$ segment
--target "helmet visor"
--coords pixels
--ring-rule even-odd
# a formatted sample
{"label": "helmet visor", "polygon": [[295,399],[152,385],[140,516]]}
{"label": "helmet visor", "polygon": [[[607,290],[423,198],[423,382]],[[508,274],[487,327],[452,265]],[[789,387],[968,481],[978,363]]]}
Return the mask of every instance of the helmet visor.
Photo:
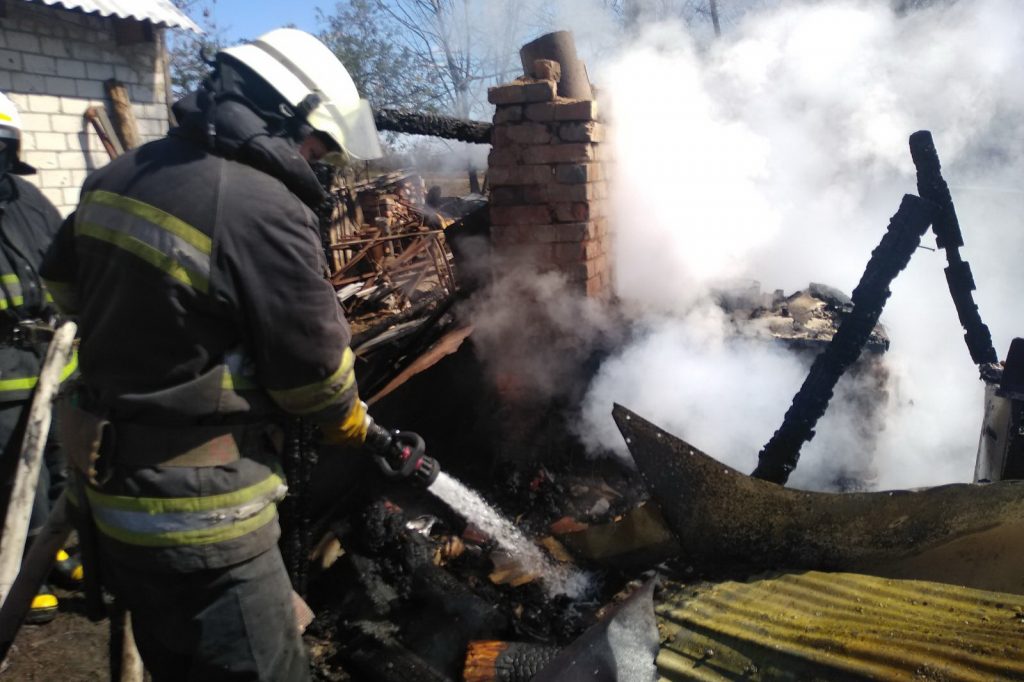
{"label": "helmet visor", "polygon": [[323,102],[310,113],[307,120],[312,127],[330,136],[344,151],[348,157],[357,160],[367,160],[381,157],[382,153],[371,107],[367,100],[361,98],[356,107],[344,112],[333,102]]}

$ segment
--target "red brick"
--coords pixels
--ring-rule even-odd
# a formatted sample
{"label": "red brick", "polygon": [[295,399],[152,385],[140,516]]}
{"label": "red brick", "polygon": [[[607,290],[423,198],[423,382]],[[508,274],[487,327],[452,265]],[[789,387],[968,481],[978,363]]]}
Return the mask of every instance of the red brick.
{"label": "red brick", "polygon": [[544,166],[534,166],[522,165],[520,166],[497,166],[488,170],[488,181],[491,186],[512,185],[531,185],[540,184],[551,181],[552,177],[551,168]]}
{"label": "red brick", "polygon": [[522,197],[522,203],[529,204],[546,204],[548,201],[548,189],[552,179],[548,176],[543,184],[527,185],[521,187]]}
{"label": "red brick", "polygon": [[532,234],[537,230],[531,226],[517,225],[492,225],[490,232],[490,238],[493,245],[501,246],[517,245],[527,243],[534,243],[538,241]]}
{"label": "red brick", "polygon": [[591,164],[560,164],[555,167],[555,177],[558,182],[566,184],[580,184],[597,182],[603,179],[602,169],[600,164],[593,163]]}
{"label": "red brick", "polygon": [[560,264],[575,264],[592,261],[604,255],[604,245],[598,240],[587,240],[578,242],[561,242],[553,244],[553,252],[554,262]]}
{"label": "red brick", "polygon": [[557,87],[555,82],[551,80],[540,80],[535,82],[529,83],[524,86],[524,103],[547,102],[555,100],[557,91]]}
{"label": "red brick", "polygon": [[523,148],[518,145],[509,145],[500,147],[493,147],[489,153],[488,158],[488,167],[518,165],[523,162]]}
{"label": "red brick", "polygon": [[553,101],[556,96],[556,82],[549,80],[523,79],[514,83],[488,88],[488,102],[497,105],[510,105],[539,102]]}
{"label": "red brick", "polygon": [[523,84],[515,83],[488,88],[488,101],[492,104],[499,105],[522,104],[525,100]]}
{"label": "red brick", "polygon": [[549,231],[553,241],[557,242],[580,241],[599,238],[601,235],[599,227],[595,222],[591,221],[586,222],[570,223],[564,223],[553,225]]}
{"label": "red brick", "polygon": [[589,220],[590,214],[590,207],[588,202],[566,202],[553,204],[552,205],[555,221],[561,223],[570,223],[581,222]]}
{"label": "red brick", "polygon": [[524,198],[524,187],[518,186],[504,186],[491,189],[489,195],[489,206],[500,206],[517,205],[525,203]]}
{"label": "red brick", "polygon": [[552,265],[552,245],[544,243],[517,243],[519,244],[502,245],[496,250],[499,255],[505,258],[516,261],[532,263],[536,265]]}
{"label": "red brick", "polygon": [[[550,143],[551,139],[551,134],[546,126],[540,123],[532,122],[525,122],[517,124],[505,124],[499,128],[505,128],[502,137],[512,143],[528,145],[545,145]],[[499,127],[495,127],[496,134]]]}
{"label": "red brick", "polygon": [[609,284],[610,278],[604,274],[588,278],[584,284],[584,292],[587,297],[605,299],[610,297],[611,289]]}
{"label": "red brick", "polygon": [[559,82],[561,75],[561,66],[559,62],[553,60],[543,59],[538,59],[533,61],[531,73],[535,78]]}
{"label": "red brick", "polygon": [[602,124],[594,122],[580,122],[576,123],[565,123],[560,125],[558,131],[558,136],[562,141],[569,142],[600,142],[604,140],[604,128]]}
{"label": "red brick", "polygon": [[542,122],[550,122],[555,120],[557,104],[550,102],[542,102],[528,105],[524,107],[524,115],[527,120]]}
{"label": "red brick", "polygon": [[545,225],[551,223],[551,210],[545,205],[519,205],[517,206],[490,206],[491,225]]}
{"label": "red brick", "polygon": [[497,107],[493,119],[495,125],[506,123],[513,123],[522,121],[524,116],[524,109],[522,106],[508,105]]}
{"label": "red brick", "polygon": [[[605,198],[607,189],[604,183],[587,183],[585,184],[552,184],[546,189],[547,200],[553,203],[583,201]],[[541,166],[529,166],[533,168],[544,168]]]}
{"label": "red brick", "polygon": [[602,275],[607,269],[607,261],[605,256],[603,255],[574,265],[566,265],[563,269],[570,281],[577,282],[583,282],[595,276]]}
{"label": "red brick", "polygon": [[588,202],[588,219],[594,219],[606,217],[609,209],[609,202],[604,199],[595,199]]}
{"label": "red brick", "polygon": [[572,100],[568,101],[560,101],[555,104],[554,120],[558,121],[593,121],[597,119],[598,113],[597,102],[594,100]]}
{"label": "red brick", "polygon": [[581,162],[594,161],[597,155],[597,145],[576,143],[526,147],[523,151],[523,162],[532,164]]}

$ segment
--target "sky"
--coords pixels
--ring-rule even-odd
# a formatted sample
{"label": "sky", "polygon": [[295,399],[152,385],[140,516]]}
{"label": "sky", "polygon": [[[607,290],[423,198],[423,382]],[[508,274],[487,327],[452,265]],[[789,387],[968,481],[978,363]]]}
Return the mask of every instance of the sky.
{"label": "sky", "polygon": [[[270,30],[290,24],[315,34],[318,27],[316,19],[318,6],[330,12],[334,5],[333,0],[291,0],[287,2],[259,0],[217,0],[212,6],[216,25],[224,30],[225,37],[231,42],[256,37]],[[198,23],[199,17],[193,17]]]}

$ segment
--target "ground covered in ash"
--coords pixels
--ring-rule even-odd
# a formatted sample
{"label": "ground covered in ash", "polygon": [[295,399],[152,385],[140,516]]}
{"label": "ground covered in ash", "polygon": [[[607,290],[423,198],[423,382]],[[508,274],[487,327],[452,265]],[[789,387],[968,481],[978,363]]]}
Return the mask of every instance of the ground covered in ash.
{"label": "ground covered in ash", "polygon": [[[536,575],[517,571],[482,533],[424,491],[394,486],[379,492],[360,509],[336,519],[317,549],[316,567],[335,559],[328,567],[314,569],[307,598],[317,616],[305,634],[317,680],[461,680],[468,642],[483,640],[525,642],[562,648],[596,621],[599,611],[638,571],[605,569],[571,557],[556,539],[563,533],[612,521],[638,505],[645,493],[635,474],[610,462],[596,462],[580,467],[502,466],[495,470],[490,490],[479,484],[483,496],[554,557],[572,561],[592,577],[592,589],[583,599],[547,595]],[[50,625],[23,627],[8,658],[2,679],[76,682],[108,679],[108,621],[94,623],[85,618],[82,594],[60,591],[61,613]]]}
{"label": "ground covered in ash", "polygon": [[613,521],[639,504],[644,492],[635,474],[608,461],[559,470],[535,466],[500,466],[483,495],[556,560],[570,563],[589,574],[592,588],[580,599],[546,593],[539,576],[521,570],[482,533],[425,492],[398,488],[382,495],[331,528],[317,553],[343,553],[334,563],[310,578],[309,602],[318,616],[307,633],[319,680],[422,680],[462,679],[468,643],[487,639],[563,647],[596,621],[598,612],[638,571],[602,568],[573,557],[557,539],[559,534]]}

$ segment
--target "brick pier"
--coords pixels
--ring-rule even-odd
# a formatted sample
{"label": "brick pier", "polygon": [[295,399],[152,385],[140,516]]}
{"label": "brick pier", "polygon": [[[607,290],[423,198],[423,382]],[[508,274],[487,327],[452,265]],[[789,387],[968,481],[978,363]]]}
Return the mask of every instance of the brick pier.
{"label": "brick pier", "polygon": [[496,105],[493,137],[488,170],[492,246],[495,254],[541,271],[557,271],[564,274],[573,289],[595,298],[608,298],[611,288],[605,166],[608,148],[604,143],[605,129],[595,100],[573,100],[557,97],[558,63],[538,59],[530,75],[488,90],[489,101]]}

